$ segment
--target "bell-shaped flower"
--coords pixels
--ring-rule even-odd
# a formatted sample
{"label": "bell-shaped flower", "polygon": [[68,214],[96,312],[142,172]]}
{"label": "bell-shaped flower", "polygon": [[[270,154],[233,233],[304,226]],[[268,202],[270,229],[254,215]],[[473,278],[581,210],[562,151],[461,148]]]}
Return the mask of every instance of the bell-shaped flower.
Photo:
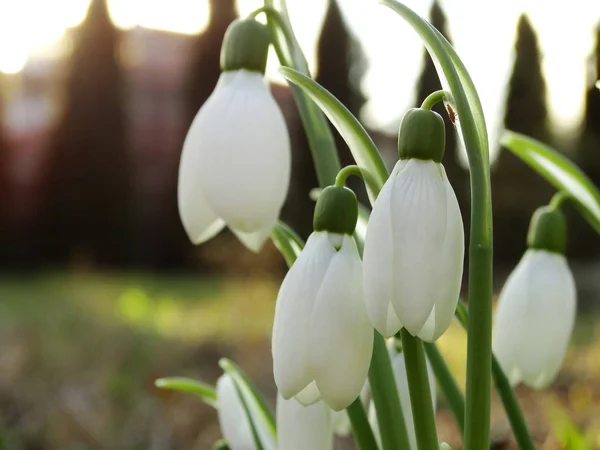
{"label": "bell-shaped flower", "polygon": [[[403,353],[396,351],[393,346],[393,342],[389,342],[388,347],[397,389],[399,394],[400,402],[410,446],[410,450],[418,450],[417,444],[408,382],[406,365]],[[434,411],[435,410],[437,397],[436,390],[436,381],[431,367],[428,360],[426,359],[429,385],[431,393]],[[369,419],[379,444],[381,444],[379,428],[376,413],[375,405],[372,401],[369,407]]]}
{"label": "bell-shaped flower", "polygon": [[[329,187],[322,192],[317,203],[315,215],[315,231],[309,237],[305,246],[283,281],[276,303],[272,343],[275,381],[282,396],[287,399],[294,397],[304,405],[313,403],[322,397],[332,409],[338,411],[346,407],[359,396],[367,376],[372,352],[373,330],[366,312],[362,291],[362,267],[356,244],[351,235],[357,221],[357,207],[355,195],[347,188]],[[345,223],[338,228],[335,222],[340,220]]]}
{"label": "bell-shaped flower", "polygon": [[434,341],[446,330],[452,321],[458,300],[462,278],[464,254],[464,228],[458,202],[441,163],[445,140],[443,119],[429,110],[418,109],[409,111],[402,121],[399,137],[400,158],[374,204],[367,228],[363,258],[364,289],[368,313],[375,328],[386,337],[394,336],[403,326],[413,335],[427,341]]}
{"label": "bell-shaped flower", "polygon": [[[233,380],[230,375],[224,374],[218,379],[216,387],[217,400],[216,405],[221,432],[231,450],[257,450],[252,431],[251,425]],[[266,424],[260,420],[256,420],[255,425],[256,431],[264,450],[275,450],[275,444]],[[263,416],[258,412],[259,407],[247,401],[248,410],[254,417],[259,418]]]}
{"label": "bell-shaped flower", "polygon": [[529,247],[516,267],[510,275],[500,293],[495,318],[493,338],[493,350],[500,364],[505,371],[512,385],[522,382],[535,389],[545,388],[554,380],[559,371],[566,352],[574,324],[576,312],[576,289],[574,279],[564,255],[566,229],[562,214],[549,208],[540,208],[533,217],[528,241]]}
{"label": "bell-shaped flower", "polygon": [[[263,76],[269,42],[268,32],[263,25],[253,20],[234,21],[225,37],[222,59],[223,71],[215,89],[194,118],[185,140],[180,162],[178,186],[178,203],[181,220],[191,241],[196,245],[209,240],[227,225],[246,247],[253,251],[259,251],[277,220],[288,191],[291,163],[290,141],[286,124],[282,113],[264,81]],[[238,47],[247,42],[260,43],[245,53]]]}
{"label": "bell-shaped flower", "polygon": [[285,400],[280,394],[277,399],[277,438],[278,448],[282,450],[333,450],[333,429],[331,409],[322,401],[308,406],[303,406],[294,399]]}

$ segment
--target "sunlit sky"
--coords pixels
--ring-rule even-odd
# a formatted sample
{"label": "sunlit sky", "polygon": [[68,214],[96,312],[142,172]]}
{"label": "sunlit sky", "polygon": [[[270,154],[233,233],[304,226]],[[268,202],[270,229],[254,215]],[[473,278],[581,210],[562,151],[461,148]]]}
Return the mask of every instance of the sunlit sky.
{"label": "sunlit sky", "polygon": [[[543,55],[543,68],[546,76],[551,116],[558,130],[572,131],[580,121],[588,69],[586,59],[593,49],[594,28],[600,19],[600,7],[597,0],[571,0],[567,3],[548,0],[440,0],[449,22],[450,32],[455,46],[470,72],[479,91],[488,121],[492,139],[501,125],[501,110],[505,96],[505,89],[512,65],[515,26],[519,13],[527,12],[538,34]],[[398,16],[373,0],[339,0],[345,17],[352,30],[361,41],[370,66],[363,82],[363,89],[369,100],[363,112],[364,120],[371,126],[382,128],[395,123],[400,113],[414,102],[414,84],[422,66],[422,47],[416,35]],[[0,71],[11,73],[18,72],[34,54],[50,51],[68,27],[77,25],[84,17],[89,0],[0,0]],[[129,28],[137,25],[186,33],[199,33],[206,25],[208,14],[208,0],[109,0],[111,16],[118,27]],[[296,33],[311,65],[314,70],[315,48],[322,20],[327,0],[288,0],[288,7]],[[422,15],[427,16],[431,2],[423,0],[403,0],[406,4]],[[238,0],[240,14],[245,15],[262,4],[261,0]],[[273,54],[269,61],[268,76],[278,79],[276,59]]]}

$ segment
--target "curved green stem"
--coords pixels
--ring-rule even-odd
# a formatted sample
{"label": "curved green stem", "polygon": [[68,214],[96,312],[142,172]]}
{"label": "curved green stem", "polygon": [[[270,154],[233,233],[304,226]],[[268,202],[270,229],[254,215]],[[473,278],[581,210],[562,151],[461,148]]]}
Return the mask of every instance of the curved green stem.
{"label": "curved green stem", "polygon": [[383,337],[375,330],[373,353],[369,374],[369,382],[373,401],[375,406],[383,450],[390,450],[409,449],[410,446],[403,414],[399,400],[399,396],[388,351]]}
{"label": "curved green stem", "polygon": [[565,201],[569,199],[569,194],[568,194],[563,191],[560,191],[555,193],[551,200],[549,204],[550,207],[555,210],[560,208]]}
{"label": "curved green stem", "polygon": [[461,435],[464,435],[464,418],[465,402],[464,397],[437,347],[434,343],[424,343],[425,350],[429,361],[436,377],[436,379],[447,401]]}
{"label": "curved green stem", "polygon": [[335,185],[338,187],[343,187],[345,184],[347,179],[351,176],[356,176],[362,179],[364,179],[362,171],[359,166],[355,165],[350,165],[342,168],[338,173],[335,180]]}
{"label": "curved green stem", "polygon": [[435,419],[427,369],[423,342],[418,338],[413,336],[404,328],[400,331],[402,340],[402,345],[406,368],[416,438],[419,450],[438,450],[438,443]]}
{"label": "curved green stem", "polygon": [[[492,354],[492,374],[496,389],[500,397],[505,410],[512,430],[520,450],[534,450],[535,446],[516,396],[502,368],[494,356]],[[459,301],[456,312],[456,317],[463,328],[467,329],[468,317],[467,309],[463,303]]]}
{"label": "curved green stem", "polygon": [[[292,86],[292,90],[302,123],[305,129],[314,164],[319,185],[323,187],[333,184],[336,176],[341,167],[332,132],[324,115],[315,103],[297,86]],[[264,0],[264,12],[267,17],[268,24],[273,34],[273,44],[279,60],[282,65],[290,67],[310,77],[307,63],[295,37],[288,18],[285,0],[279,0],[280,7],[278,11],[275,7],[275,0]]]}
{"label": "curved green stem", "polygon": [[346,410],[351,423],[356,444],[358,450],[377,450],[378,446],[370,424],[368,418],[367,414],[359,396]]}
{"label": "curved green stem", "polygon": [[442,90],[438,90],[428,95],[422,103],[421,108],[431,110],[438,102],[443,101],[446,96],[446,92]]}

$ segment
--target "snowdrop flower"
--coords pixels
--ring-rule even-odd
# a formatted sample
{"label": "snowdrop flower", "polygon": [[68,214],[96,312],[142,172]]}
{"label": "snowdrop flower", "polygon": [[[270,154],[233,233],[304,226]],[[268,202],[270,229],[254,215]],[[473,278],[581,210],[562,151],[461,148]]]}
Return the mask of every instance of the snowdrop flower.
{"label": "snowdrop flower", "polygon": [[372,352],[373,330],[368,318],[362,294],[362,267],[356,244],[351,235],[355,227],[358,213],[356,198],[353,192],[345,188],[332,186],[325,189],[319,197],[315,210],[314,231],[308,239],[305,247],[283,281],[276,303],[272,342],[275,381],[282,396],[286,399],[294,397],[303,404],[310,404],[322,398],[335,412],[345,408],[359,395],[367,377]]}
{"label": "snowdrop flower", "polygon": [[[254,440],[250,424],[237,390],[233,380],[230,375],[224,374],[219,379],[216,386],[217,400],[217,409],[219,422],[222,434],[231,450],[256,450],[256,446]],[[266,424],[257,419],[255,426],[260,440],[265,450],[275,450],[275,444]],[[261,417],[261,414],[257,413],[258,409],[257,405],[247,404],[250,412],[255,412],[254,417]]]}
{"label": "snowdrop flower", "polygon": [[566,235],[565,219],[561,212],[548,207],[538,208],[532,219],[528,239],[528,249],[507,280],[499,296],[494,325],[493,348],[495,354],[513,386],[522,382],[535,389],[541,389],[548,386],[556,377],[565,355],[574,324],[576,309],[576,290],[573,276],[564,255]]}
{"label": "snowdrop flower", "polygon": [[214,91],[196,115],[186,136],[180,161],[178,187],[178,207],[185,230],[193,244],[200,244],[210,239],[227,225],[249,250],[259,251],[277,220],[288,191],[291,161],[290,141],[283,115],[263,79],[270,36],[265,26],[251,19],[232,22],[225,36],[221,57],[222,74]]}
{"label": "snowdrop flower", "polygon": [[[410,446],[410,450],[418,450],[414,425],[413,416],[405,361],[403,353],[397,351],[394,347],[393,339],[388,346],[397,388]],[[426,360],[427,363],[428,377],[434,411],[436,407],[436,384],[434,374],[428,360]],[[369,408],[369,419],[379,444],[381,444],[379,429],[376,414],[375,406],[372,401]]]}
{"label": "snowdrop flower", "polygon": [[278,448],[281,450],[332,450],[333,446],[333,434],[332,413],[330,408],[322,401],[305,407],[293,399],[285,400],[280,394],[277,399],[277,432]]}
{"label": "snowdrop flower", "polygon": [[400,158],[374,204],[367,230],[363,259],[364,290],[368,313],[375,328],[386,337],[394,336],[403,326],[413,335],[427,341],[435,341],[449,326],[453,318],[459,295],[463,270],[464,248],[464,235],[463,224],[456,197],[441,163],[445,142],[444,120],[436,113],[423,109],[412,109],[404,116],[399,133],[399,154]]}

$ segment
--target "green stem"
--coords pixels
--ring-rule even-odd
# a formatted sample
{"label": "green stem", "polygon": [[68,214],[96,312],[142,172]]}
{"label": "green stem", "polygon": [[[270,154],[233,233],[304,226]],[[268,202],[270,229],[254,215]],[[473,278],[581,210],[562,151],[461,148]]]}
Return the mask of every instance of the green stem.
{"label": "green stem", "polygon": [[350,165],[342,168],[338,173],[335,180],[335,185],[338,187],[343,187],[345,184],[347,179],[351,176],[356,176],[363,179],[363,173],[359,166],[355,165]]}
{"label": "green stem", "polygon": [[492,342],[491,338],[492,324],[492,224],[491,191],[489,175],[489,161],[482,157],[478,149],[471,148],[469,158],[470,165],[471,201],[471,223],[470,227],[468,291],[469,304],[468,309],[470,318],[468,326],[465,431],[464,450],[481,450],[490,447],[490,422]]}
{"label": "green stem", "polygon": [[409,449],[410,446],[403,414],[399,400],[399,396],[387,348],[383,337],[375,330],[373,353],[369,374],[369,383],[378,421],[382,446],[382,450],[390,450]]}
{"label": "green stem", "polygon": [[[502,368],[494,356],[492,356],[492,373],[496,389],[500,397],[505,410],[512,430],[520,450],[534,450],[535,446],[516,396]],[[456,312],[456,316],[459,322],[466,330],[468,321],[468,313],[464,304],[459,301]]]}
{"label": "green stem", "polygon": [[446,95],[446,92],[442,90],[438,90],[428,95],[422,103],[421,108],[431,110],[438,102],[443,101]]}
{"label": "green stem", "polygon": [[436,345],[432,343],[425,343],[424,346],[429,361],[435,374],[438,383],[449,405],[461,435],[464,435],[464,418],[465,402],[464,397],[449,369],[445,362]]}
{"label": "green stem", "polygon": [[[319,186],[324,187],[334,184],[336,176],[341,167],[332,132],[325,116],[315,103],[297,86],[292,86],[292,90],[302,123],[306,133],[314,164]],[[287,16],[287,9],[284,0],[279,0],[280,8],[275,10],[275,0],[264,0],[264,11],[267,16],[268,24],[273,34],[273,44],[281,64],[292,68],[310,77],[310,75],[306,61],[296,39]]]}
{"label": "green stem", "polygon": [[560,191],[555,193],[550,202],[549,205],[553,210],[559,209],[564,202],[569,199],[569,195],[563,191]]}
{"label": "green stem", "polygon": [[358,450],[377,450],[378,446],[370,424],[368,418],[367,414],[359,396],[346,410],[351,423],[356,444]]}
{"label": "green stem", "polygon": [[496,388],[499,394],[511,426],[514,435],[520,450],[535,450],[535,446],[525,421],[523,414],[513,390],[497,359],[493,355],[492,364],[492,374]]}
{"label": "green stem", "polygon": [[404,328],[399,332],[401,333],[403,352],[405,361],[415,432],[418,448],[420,450],[438,450],[438,443],[435,419],[424,350],[422,341],[418,338],[414,337]]}
{"label": "green stem", "polygon": [[338,173],[335,181],[335,185],[339,187],[343,187],[350,176],[356,176],[362,179],[366,186],[371,189],[372,192],[377,193],[381,190],[381,186],[368,170],[362,170],[358,165],[350,165],[342,168]]}

